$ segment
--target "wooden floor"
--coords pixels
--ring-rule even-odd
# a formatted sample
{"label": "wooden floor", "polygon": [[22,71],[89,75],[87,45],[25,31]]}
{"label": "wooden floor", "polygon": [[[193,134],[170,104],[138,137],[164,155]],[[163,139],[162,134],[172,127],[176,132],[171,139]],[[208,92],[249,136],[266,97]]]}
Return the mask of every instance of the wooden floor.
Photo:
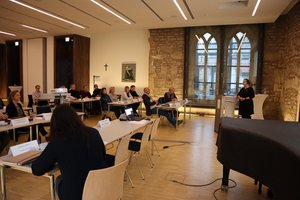
{"label": "wooden floor", "polygon": [[[214,190],[219,188],[221,183],[220,181],[206,187],[191,187],[172,182],[171,180],[175,180],[190,184],[206,184],[222,176],[222,167],[216,158],[216,135],[213,130],[214,124],[214,117],[205,117],[193,116],[191,120],[188,120],[176,130],[173,128],[164,120],[159,127],[157,139],[165,139],[178,140],[192,142],[189,144],[179,145],[179,143],[156,142],[161,156],[152,156],[156,163],[155,167],[151,169],[144,153],[138,155],[128,168],[128,172],[133,180],[136,187],[132,189],[129,181],[124,182],[124,193],[123,200],[196,200],[205,199],[210,200],[214,199],[213,194]],[[49,182],[47,178],[41,177],[35,177],[29,174],[7,169],[6,179],[7,185],[8,199],[17,200],[46,200],[50,199]],[[237,187],[231,189],[227,192],[218,191],[216,195],[219,200],[261,200],[268,199],[266,196],[266,188],[263,188],[263,194],[259,195],[257,192],[257,187],[252,179],[236,172],[231,171],[230,178],[237,182]],[[100,117],[93,117],[85,120],[85,123],[91,126],[95,125]],[[140,166],[145,176],[145,180],[141,179],[136,167],[137,161]],[[171,146],[168,148],[162,148],[165,146]]]}

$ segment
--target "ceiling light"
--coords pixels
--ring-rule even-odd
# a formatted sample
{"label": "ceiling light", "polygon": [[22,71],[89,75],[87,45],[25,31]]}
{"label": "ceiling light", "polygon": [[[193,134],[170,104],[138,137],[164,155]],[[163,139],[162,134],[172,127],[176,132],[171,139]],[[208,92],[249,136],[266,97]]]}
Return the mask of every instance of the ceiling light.
{"label": "ceiling light", "polygon": [[12,36],[17,36],[15,34],[2,31],[0,31],[0,34],[4,34]]}
{"label": "ceiling light", "polygon": [[206,53],[208,53],[208,52],[205,47],[201,42],[199,37],[197,36],[199,35],[195,35],[198,40],[199,43],[200,41],[200,44]]}
{"label": "ceiling light", "polygon": [[70,37],[65,37],[65,42],[70,42]]}
{"label": "ceiling light", "polygon": [[15,46],[19,46],[19,41],[16,41],[14,42]]}
{"label": "ceiling light", "polygon": [[178,0],[173,0],[173,1],[177,7],[184,19],[187,20],[187,18],[179,5],[177,1]]}
{"label": "ceiling light", "polygon": [[257,0],[257,2],[253,11],[252,16],[255,16],[257,10],[261,1],[262,0]]}
{"label": "ceiling light", "polygon": [[83,26],[70,21],[66,19],[64,19],[60,17],[47,12],[37,8],[31,6],[24,3],[20,2],[16,0],[9,0],[12,2],[22,6],[38,12],[51,17],[59,20],[70,24],[76,26],[83,29],[87,28]]}
{"label": "ceiling light", "polygon": [[38,31],[42,32],[47,33],[47,31],[37,28],[26,25],[21,24],[21,26],[25,27],[26,28]]}
{"label": "ceiling light", "polygon": [[102,5],[98,2],[94,0],[89,0],[92,2],[108,12],[112,14],[122,20],[128,24],[131,24],[131,22],[130,22],[124,18],[114,12],[108,8]]}

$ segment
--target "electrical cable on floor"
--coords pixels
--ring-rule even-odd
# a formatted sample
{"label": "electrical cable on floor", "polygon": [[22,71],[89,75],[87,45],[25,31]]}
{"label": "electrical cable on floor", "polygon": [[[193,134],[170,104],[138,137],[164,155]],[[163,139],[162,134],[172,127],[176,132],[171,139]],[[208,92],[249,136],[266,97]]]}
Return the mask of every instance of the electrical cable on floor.
{"label": "electrical cable on floor", "polygon": [[180,143],[182,144],[177,144],[171,145],[163,146],[163,150],[164,149],[177,146],[182,146],[188,143]]}
{"label": "electrical cable on floor", "polygon": [[[218,178],[211,182],[206,184],[189,184],[185,183],[175,180],[170,180],[171,182],[178,183],[178,184],[192,187],[203,187],[211,185],[216,182],[220,180],[222,180],[222,178]],[[233,185],[231,186],[226,187],[229,189],[233,188],[237,186],[237,184],[234,180],[230,179],[227,179],[233,183]],[[219,188],[215,190],[214,189],[213,195],[215,200],[218,200],[216,196],[216,192],[219,192],[217,191],[222,190],[221,186],[220,188]]]}

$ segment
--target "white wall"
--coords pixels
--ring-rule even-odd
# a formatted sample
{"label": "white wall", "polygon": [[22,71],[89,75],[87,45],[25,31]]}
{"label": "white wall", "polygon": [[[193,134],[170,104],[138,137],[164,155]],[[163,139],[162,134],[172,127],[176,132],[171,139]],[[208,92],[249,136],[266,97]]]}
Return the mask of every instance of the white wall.
{"label": "white wall", "polygon": [[[129,86],[133,84],[136,86],[137,90],[140,95],[142,94],[142,89],[148,85],[149,59],[149,44],[148,40],[149,36],[149,30],[129,30],[125,31],[118,31],[100,34],[91,35],[90,67],[90,90],[93,91],[93,75],[100,76],[99,87],[106,87],[115,86],[118,94],[123,91],[124,86],[128,85]],[[136,82],[122,82],[121,78],[122,68],[122,64],[128,62],[136,62]],[[103,64],[108,64],[108,69],[106,72]]]}
{"label": "white wall", "polygon": [[34,39],[31,39],[23,40],[23,96],[24,102],[28,102],[28,94],[30,94],[34,91],[35,87],[36,84],[40,85],[42,89],[43,87],[43,75],[44,53],[44,49],[43,38],[38,38]]}
{"label": "white wall", "polygon": [[47,42],[46,57],[47,55],[46,62],[46,67],[47,81],[46,79],[47,87],[47,91],[43,91],[46,92],[50,92],[50,90],[54,88],[54,38],[52,35],[51,37],[47,37]]}

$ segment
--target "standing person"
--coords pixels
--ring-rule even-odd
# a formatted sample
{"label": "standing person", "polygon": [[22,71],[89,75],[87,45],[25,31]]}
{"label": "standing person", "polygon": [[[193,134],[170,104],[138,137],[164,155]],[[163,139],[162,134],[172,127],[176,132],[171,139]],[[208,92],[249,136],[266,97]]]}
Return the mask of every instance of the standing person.
{"label": "standing person", "polygon": [[61,174],[56,180],[56,186],[59,199],[74,200],[81,200],[84,186],[86,178],[90,170],[100,169],[107,167],[105,147],[102,139],[99,133],[96,129],[85,126],[76,113],[68,104],[62,104],[57,106],[53,113],[51,120],[51,134],[49,143],[38,159],[32,163],[32,171],[34,175],[40,176],[52,169],[55,165],[57,163],[60,170]]}
{"label": "standing person", "polygon": [[[142,97],[146,110],[146,113],[148,116],[152,114],[156,114],[157,113],[157,109],[156,106],[158,102],[156,101],[158,100],[153,100],[151,96],[150,95],[150,90],[147,86],[145,89],[144,87],[144,93]],[[176,121],[171,115],[168,111],[159,109],[158,111],[158,115],[162,115],[166,117],[171,124],[175,127],[176,127]],[[181,120],[177,122],[182,123],[182,120]]]}
{"label": "standing person", "polygon": [[252,87],[251,88],[251,83],[248,79],[244,79],[243,82],[243,86],[244,86],[239,92],[237,96],[237,97],[239,101],[239,115],[243,116],[241,117],[251,119],[251,115],[254,114],[253,98],[255,97],[254,91]]}
{"label": "standing person", "polygon": [[164,102],[176,101],[177,99],[175,92],[175,88],[174,87],[170,87],[168,93],[167,91],[164,95]]}
{"label": "standing person", "polygon": [[37,102],[40,97],[42,93],[40,90],[40,85],[36,85],[35,87],[35,91],[33,91],[32,95],[33,103],[36,104],[37,104]]}
{"label": "standing person", "polygon": [[[24,117],[26,116],[24,112],[21,103],[20,105],[20,100],[21,96],[19,91],[17,90],[15,90],[10,93],[8,101],[10,101],[9,102],[6,108],[7,115],[10,117],[8,118]],[[46,137],[47,133],[42,124],[40,124],[38,125],[38,129],[44,137],[45,135]],[[35,134],[36,129],[34,125],[32,128],[32,139],[36,139],[36,132]],[[23,127],[25,128],[20,128],[16,130],[18,133],[18,130],[27,131],[29,130],[28,127]],[[17,136],[17,133],[16,134]]]}

